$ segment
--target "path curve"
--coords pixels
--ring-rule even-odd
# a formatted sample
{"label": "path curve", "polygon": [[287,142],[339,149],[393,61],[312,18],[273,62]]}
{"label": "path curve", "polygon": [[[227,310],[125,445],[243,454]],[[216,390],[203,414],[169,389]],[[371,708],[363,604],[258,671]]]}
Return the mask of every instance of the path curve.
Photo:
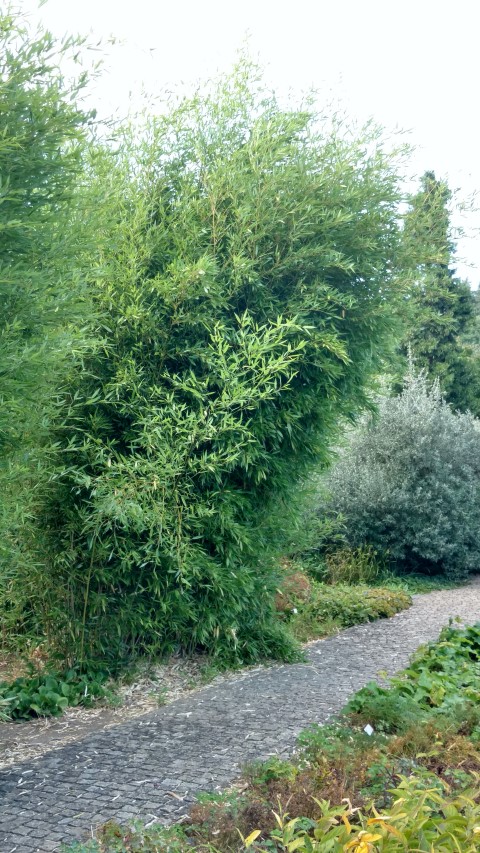
{"label": "path curve", "polygon": [[420,644],[436,638],[450,618],[459,617],[470,623],[480,620],[480,578],[466,587],[416,596],[412,608],[386,620],[350,628],[336,636],[310,644],[307,664],[281,665],[252,672],[203,689],[164,708],[108,730],[96,733],[36,759],[14,766],[0,773],[0,853],[45,853],[59,849],[61,843],[88,836],[94,827],[112,818],[124,822],[135,816],[148,820],[172,821],[187,810],[196,792],[226,787],[237,775],[242,762],[292,752],[298,733],[312,722],[323,723],[344,705],[348,697],[383,670],[391,674],[406,666],[410,655]]}

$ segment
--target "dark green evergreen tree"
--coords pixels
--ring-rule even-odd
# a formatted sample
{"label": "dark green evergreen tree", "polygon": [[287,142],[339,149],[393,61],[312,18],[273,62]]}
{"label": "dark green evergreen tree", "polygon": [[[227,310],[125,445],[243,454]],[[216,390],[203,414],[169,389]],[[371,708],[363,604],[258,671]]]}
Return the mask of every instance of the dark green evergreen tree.
{"label": "dark green evergreen tree", "polygon": [[454,408],[465,410],[470,408],[475,412],[479,409],[478,384],[474,361],[464,347],[461,337],[472,322],[474,313],[474,301],[469,285],[456,276],[453,264],[455,249],[451,236],[449,204],[451,194],[446,183],[436,178],[434,172],[426,172],[421,181],[421,189],[413,198],[405,220],[405,246],[416,269],[415,280],[409,294],[407,309],[407,332],[403,350],[410,349],[418,367],[426,370],[430,378],[439,380],[442,392]]}

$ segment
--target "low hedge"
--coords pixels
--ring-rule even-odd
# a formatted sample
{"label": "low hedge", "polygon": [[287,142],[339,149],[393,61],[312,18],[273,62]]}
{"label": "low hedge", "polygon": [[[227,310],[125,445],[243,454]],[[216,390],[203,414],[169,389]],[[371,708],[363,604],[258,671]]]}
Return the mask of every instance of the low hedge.
{"label": "low hedge", "polygon": [[412,597],[402,589],[392,589],[362,585],[352,586],[345,584],[332,585],[320,583],[308,578],[308,587],[299,581],[304,576],[298,571],[286,578],[277,597],[277,607],[280,611],[280,615],[288,624],[295,637],[302,642],[330,634],[342,629],[380,618],[390,617],[410,606]]}

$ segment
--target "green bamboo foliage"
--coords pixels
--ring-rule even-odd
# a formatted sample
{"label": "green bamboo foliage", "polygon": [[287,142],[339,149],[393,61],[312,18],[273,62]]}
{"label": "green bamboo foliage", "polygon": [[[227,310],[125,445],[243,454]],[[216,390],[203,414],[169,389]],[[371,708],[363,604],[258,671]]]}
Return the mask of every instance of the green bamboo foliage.
{"label": "green bamboo foliage", "polygon": [[79,48],[78,41],[68,39],[57,45],[48,33],[32,34],[19,18],[6,12],[0,14],[0,492],[0,618],[3,636],[12,637],[19,628],[30,583],[36,584],[40,542],[36,519],[48,487],[52,457],[51,424],[57,413],[57,397],[63,374],[90,346],[84,328],[86,295],[77,261],[80,240],[71,223],[76,185],[83,175],[82,152],[91,119],[77,104],[85,79],[82,73],[74,83],[66,83],[58,67],[62,58],[72,58]]}
{"label": "green bamboo foliage", "polygon": [[48,33],[33,35],[9,14],[0,15],[0,260],[0,370],[0,448],[8,450],[22,440],[34,421],[39,429],[44,413],[44,402],[63,358],[76,344],[72,324],[79,315],[78,270],[72,262],[72,234],[69,227],[73,192],[82,170],[82,149],[90,117],[77,107],[76,102],[85,81],[84,77],[68,86],[62,78],[58,65],[62,58],[79,48],[76,42],[68,40],[58,46]]}
{"label": "green bamboo foliage", "polygon": [[388,349],[395,286],[392,271],[397,249],[398,164],[396,154],[387,150],[375,128],[353,133],[338,121],[315,114],[310,107],[282,108],[275,96],[265,91],[249,63],[241,63],[233,75],[176,104],[138,130],[127,129],[92,156],[90,202],[95,211],[95,249],[89,256],[87,275],[91,297],[101,321],[96,333],[102,347],[84,360],[82,373],[73,369],[54,426],[60,457],[41,516],[48,558],[43,565],[44,583],[28,593],[31,622],[72,658],[109,657],[115,661],[135,650],[163,652],[179,647],[206,649],[230,660],[254,660],[267,655],[290,657],[296,652],[274,618],[272,603],[276,582],[277,535],[271,521],[281,505],[290,524],[289,493],[312,464],[326,463],[339,419],[352,417],[366,403],[365,386]]}

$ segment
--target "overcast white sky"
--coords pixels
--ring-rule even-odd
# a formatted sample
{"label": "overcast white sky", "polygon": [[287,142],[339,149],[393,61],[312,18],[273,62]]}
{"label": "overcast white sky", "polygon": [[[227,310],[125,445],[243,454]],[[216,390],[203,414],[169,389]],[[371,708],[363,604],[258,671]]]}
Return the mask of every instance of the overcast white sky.
{"label": "overcast white sky", "polygon": [[[30,13],[33,21],[41,21],[56,34],[93,32],[96,38],[114,35],[124,42],[110,50],[102,79],[96,85],[96,101],[101,115],[126,112],[130,91],[134,101],[143,85],[150,93],[181,81],[187,82],[229,68],[248,33],[252,53],[259,56],[272,82],[281,90],[326,87],[343,101],[351,114],[362,119],[370,116],[390,128],[398,126],[411,132],[411,140],[418,148],[411,168],[420,174],[429,168],[448,180],[451,188],[460,188],[462,198],[480,190],[479,120],[479,62],[480,0],[286,0],[121,0],[49,0],[39,8],[39,0],[15,0],[14,5]],[[459,243],[457,268],[476,288],[480,280],[480,213],[471,213],[455,220],[471,234]]]}

